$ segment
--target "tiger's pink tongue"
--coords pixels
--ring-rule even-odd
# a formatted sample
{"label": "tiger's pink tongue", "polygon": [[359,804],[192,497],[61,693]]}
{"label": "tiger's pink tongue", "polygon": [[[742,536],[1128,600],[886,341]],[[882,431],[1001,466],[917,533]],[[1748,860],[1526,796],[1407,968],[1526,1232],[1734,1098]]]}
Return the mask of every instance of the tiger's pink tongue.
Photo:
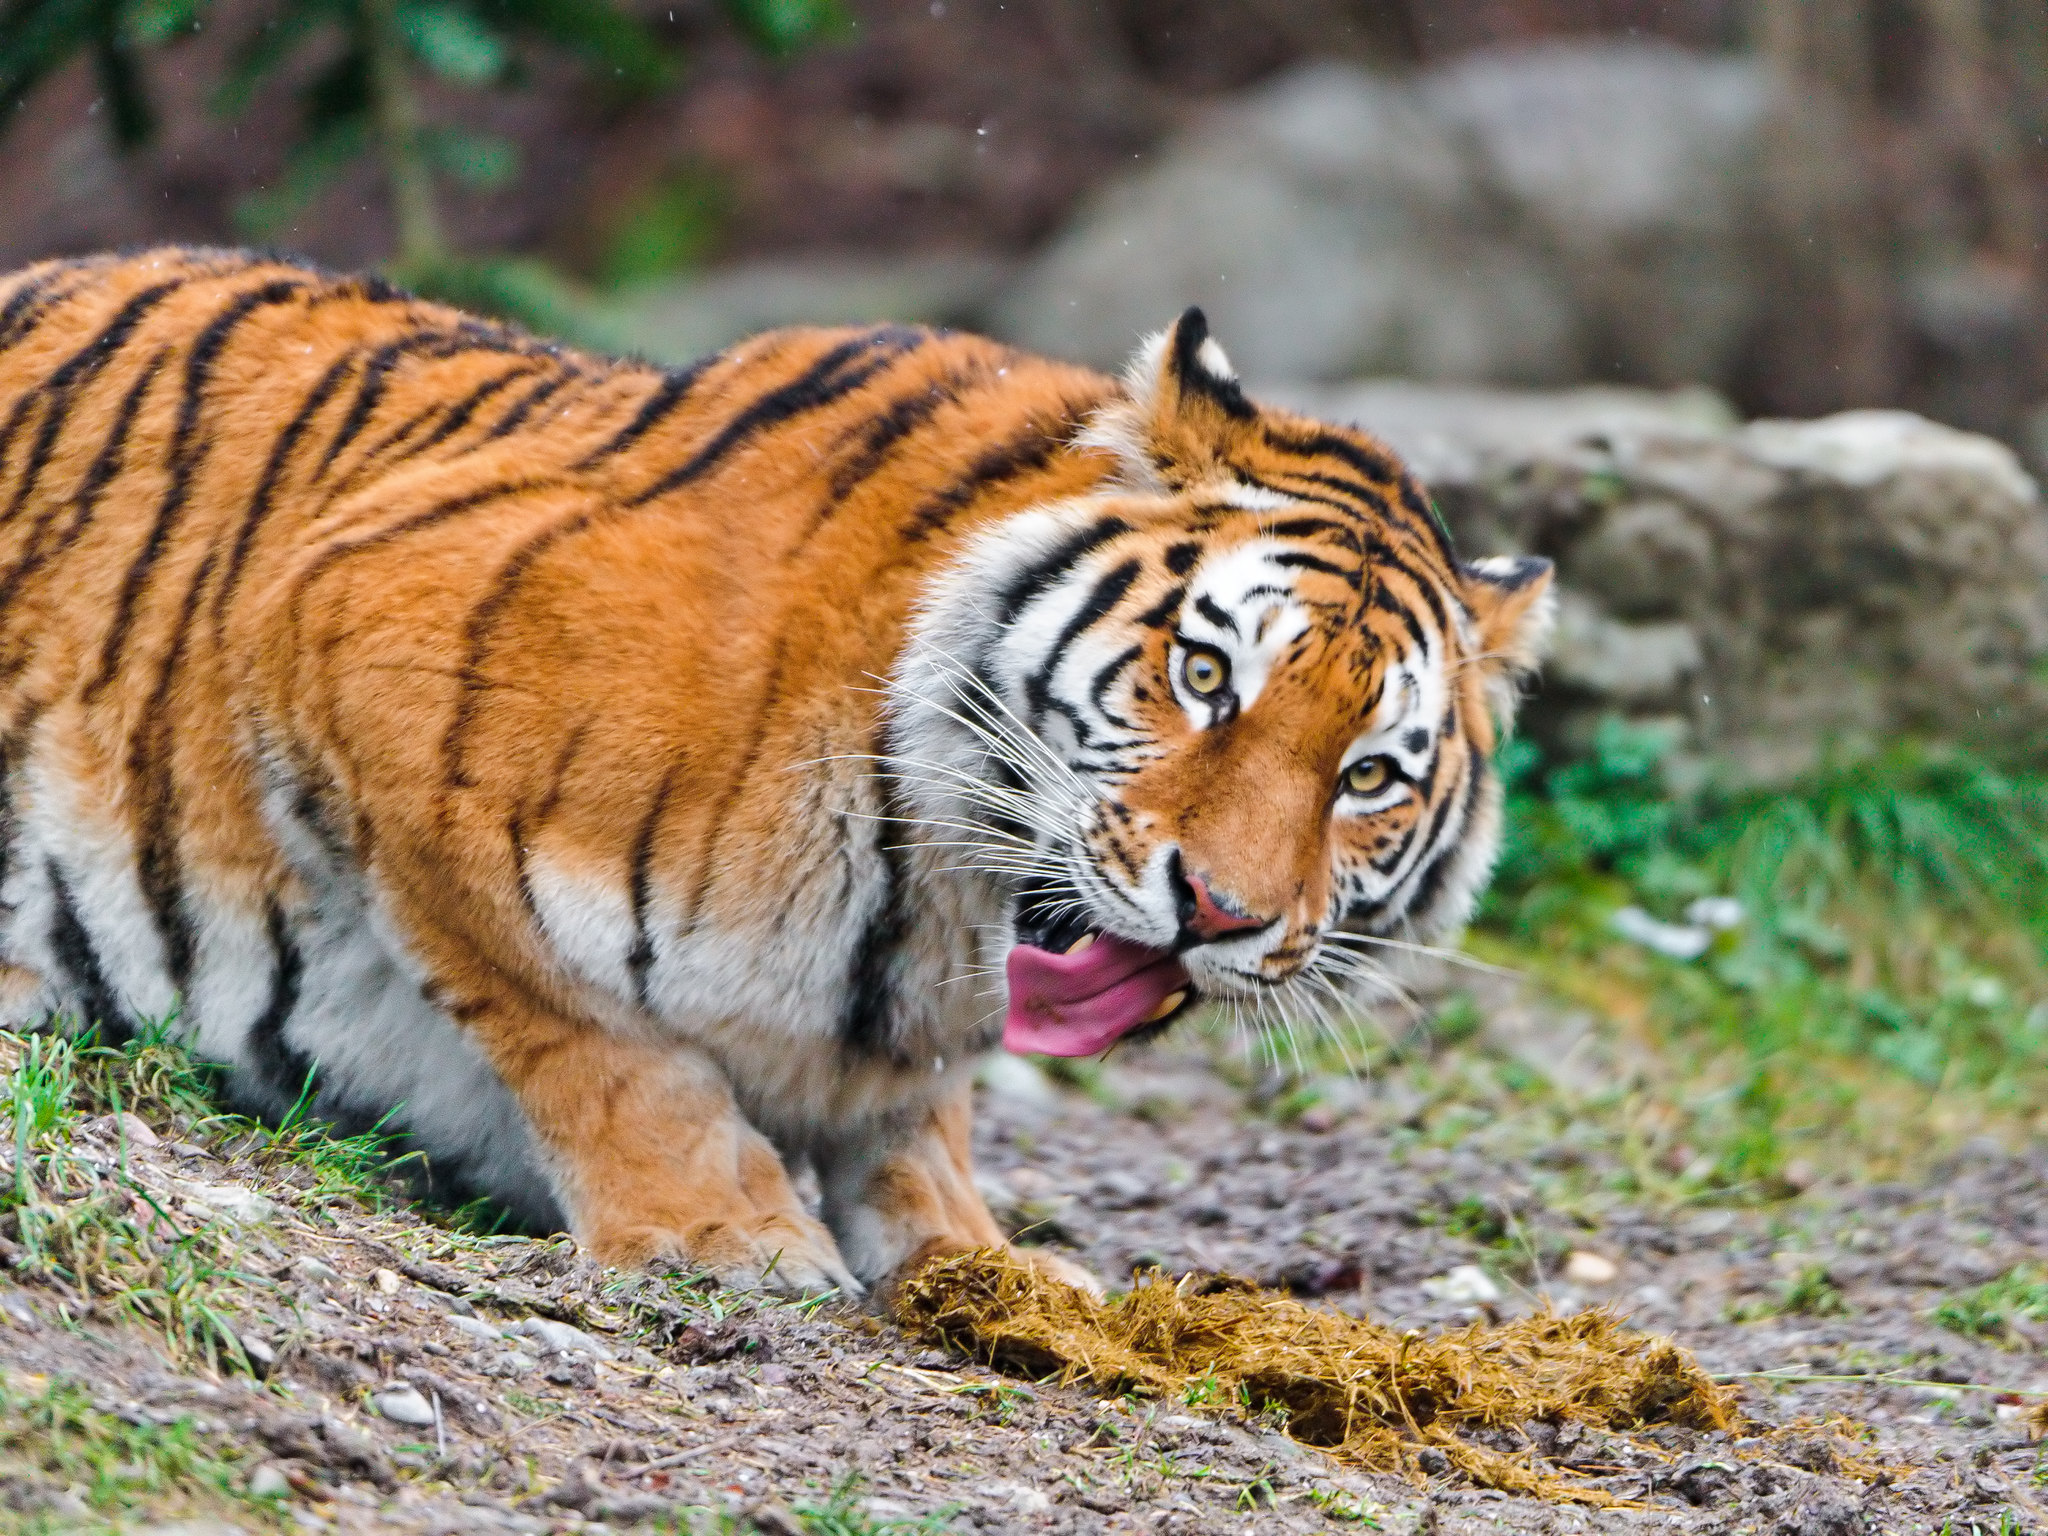
{"label": "tiger's pink tongue", "polygon": [[1007,962],[1009,999],[1003,1042],[1013,1052],[1079,1057],[1098,1053],[1141,1024],[1172,994],[1191,985],[1189,975],[1175,955],[1104,934],[1077,952],[1060,954],[1022,943],[1011,949]]}

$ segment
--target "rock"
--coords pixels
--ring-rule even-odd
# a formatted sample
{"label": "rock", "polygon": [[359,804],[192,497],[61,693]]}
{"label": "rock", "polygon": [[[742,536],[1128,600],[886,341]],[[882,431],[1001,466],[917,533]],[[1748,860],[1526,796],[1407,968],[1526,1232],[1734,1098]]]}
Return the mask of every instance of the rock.
{"label": "rock", "polygon": [[1660,921],[1639,907],[1631,905],[1615,911],[1609,919],[1609,927],[1618,935],[1668,958],[1685,961],[1699,958],[1712,944],[1713,932],[1705,927],[1673,924]]}
{"label": "rock", "polygon": [[1302,66],[1241,98],[1154,156],[1146,167],[1104,187],[990,313],[994,333],[1032,348],[1110,368],[1120,363],[1138,336],[1163,326],[1188,302],[1201,302],[1239,367],[1254,378],[1336,378],[1366,372],[1396,372],[1431,378],[1555,381],[1573,372],[1573,319],[1564,288],[1539,258],[1498,235],[1464,147],[1407,86],[1337,63]]}
{"label": "rock", "polygon": [[494,1344],[502,1341],[503,1333],[499,1328],[476,1317],[452,1313],[447,1318],[448,1323],[458,1331],[480,1342]]}
{"label": "rock", "polygon": [[318,1258],[310,1255],[302,1255],[293,1261],[293,1270],[301,1279],[321,1284],[339,1282],[345,1278],[342,1273]]}
{"label": "rock", "polygon": [[402,1282],[399,1276],[393,1271],[387,1268],[380,1268],[373,1270],[371,1278],[377,1290],[385,1295],[395,1295],[400,1289]]}
{"label": "rock", "polygon": [[537,1357],[516,1349],[508,1349],[485,1360],[479,1368],[483,1375],[503,1379],[513,1379],[527,1374],[538,1368],[539,1362]]}
{"label": "rock", "polygon": [[161,1140],[151,1127],[134,1114],[125,1111],[118,1115],[108,1115],[91,1123],[91,1129],[101,1132],[111,1140],[119,1141],[124,1138],[130,1147],[153,1148],[161,1145]]}
{"label": "rock", "polygon": [[563,1353],[580,1352],[602,1360],[613,1359],[612,1351],[593,1337],[569,1324],[538,1317],[527,1317],[509,1326],[505,1331],[509,1335],[531,1338],[539,1343],[544,1353]]}
{"label": "rock", "polygon": [[272,1201],[255,1191],[239,1185],[194,1185],[185,1186],[186,1204],[204,1218],[221,1217],[237,1225],[256,1225],[273,1219],[277,1209]]}
{"label": "rock", "polygon": [[1573,1285],[1600,1287],[1612,1284],[1618,1276],[1620,1270],[1614,1261],[1598,1253],[1583,1249],[1571,1251],[1562,1270],[1562,1279]]}
{"label": "rock", "polygon": [[1701,669],[1703,658],[1697,633],[1682,622],[1628,623],[1609,616],[1598,605],[1578,592],[1561,591],[1545,674],[1558,682],[1629,706],[1670,698]]}
{"label": "rock", "polygon": [[1697,898],[1686,906],[1684,914],[1686,922],[1718,931],[1730,931],[1740,928],[1746,919],[1746,909],[1741,901],[1733,897],[1708,896]]}
{"label": "rock", "polygon": [[371,1403],[379,1415],[393,1422],[415,1427],[431,1427],[435,1422],[435,1413],[427,1398],[411,1386],[398,1386],[372,1394]]}
{"label": "rock", "polygon": [[256,1467],[250,1475],[247,1487],[250,1496],[258,1499],[284,1497],[290,1493],[291,1485],[284,1472],[274,1464],[264,1463]]}
{"label": "rock", "polygon": [[276,1362],[277,1356],[274,1348],[268,1341],[253,1333],[244,1331],[237,1334],[237,1339],[246,1357],[259,1375],[267,1375]]}
{"label": "rock", "polygon": [[1497,1284],[1477,1264],[1456,1265],[1444,1275],[1424,1280],[1421,1288],[1426,1295],[1436,1300],[1463,1305],[1483,1305],[1499,1302],[1502,1294]]}
{"label": "rock", "polygon": [[1753,60],[1729,55],[1703,56],[1657,42],[1559,42],[1469,53],[1423,76],[1418,91],[1432,117],[1475,149],[1487,183],[1515,210],[1529,244],[1554,251],[1583,326],[1599,330],[1603,363],[1628,377],[1664,382],[1727,378],[1761,306],[1750,225],[1774,94],[1768,74]]}
{"label": "rock", "polygon": [[[1852,139],[1822,101],[1783,90],[1758,59],[1694,53],[1660,42],[1586,39],[1468,53],[1399,79],[1331,61],[1304,65],[1225,103],[1093,196],[989,312],[992,329],[1031,347],[1109,367],[1191,301],[1203,304],[1225,348],[1248,378],[1302,380],[1381,372],[1429,380],[1543,383],[1596,374],[1652,383],[1730,382],[1760,351],[1792,349],[1786,314],[1802,323],[1808,351],[1852,256],[1873,248],[1860,216],[1870,200]],[[1840,262],[1815,262],[1817,240]]]}
{"label": "rock", "polygon": [[1052,1499],[1038,1488],[1022,1483],[996,1481],[987,1484],[984,1490],[990,1500],[1005,1506],[1020,1515],[1031,1516],[1046,1513],[1052,1506]]}

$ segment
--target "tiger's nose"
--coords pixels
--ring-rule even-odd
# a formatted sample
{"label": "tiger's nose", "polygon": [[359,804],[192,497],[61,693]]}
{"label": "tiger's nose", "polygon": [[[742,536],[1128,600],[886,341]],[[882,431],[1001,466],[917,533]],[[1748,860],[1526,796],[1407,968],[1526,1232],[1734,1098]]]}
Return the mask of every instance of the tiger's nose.
{"label": "tiger's nose", "polygon": [[1180,879],[1185,888],[1181,902],[1183,928],[1205,943],[1266,927],[1267,920],[1234,912],[1216,900],[1203,878],[1191,872],[1181,872]]}

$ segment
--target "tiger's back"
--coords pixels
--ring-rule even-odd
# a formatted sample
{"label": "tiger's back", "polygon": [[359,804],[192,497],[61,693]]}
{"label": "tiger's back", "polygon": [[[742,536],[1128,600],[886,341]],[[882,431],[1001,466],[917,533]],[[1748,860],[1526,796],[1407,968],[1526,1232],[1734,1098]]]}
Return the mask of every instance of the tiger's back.
{"label": "tiger's back", "polygon": [[[877,841],[814,795],[793,814],[784,764],[876,750],[874,697],[920,580],[973,516],[1084,487],[1092,471],[1059,455],[1107,381],[924,329],[775,333],[684,371],[594,359],[356,280],[225,253],[166,251],[29,269],[0,294],[0,683],[9,825],[4,953],[14,969],[10,1019],[63,1011],[119,1029],[180,1011],[200,1048],[264,1108],[291,1104],[318,1059],[325,1114],[374,1123],[395,1106],[451,1173],[523,1139],[512,1104],[457,1027],[466,950],[546,993],[576,987],[602,1011],[704,982],[800,1004],[825,1050],[879,1028],[842,984],[893,921],[886,872],[849,858]],[[748,976],[730,953],[736,932],[763,921],[810,928],[809,975]],[[681,903],[699,952],[655,955],[645,933],[650,902]],[[773,1094],[797,1120],[844,1086],[813,1070]],[[482,1180],[541,1222],[554,1216],[540,1183]],[[682,891],[651,891],[649,869],[663,855],[692,866]],[[848,805],[876,805],[863,763],[835,778]],[[445,879],[453,845],[472,866]]]}

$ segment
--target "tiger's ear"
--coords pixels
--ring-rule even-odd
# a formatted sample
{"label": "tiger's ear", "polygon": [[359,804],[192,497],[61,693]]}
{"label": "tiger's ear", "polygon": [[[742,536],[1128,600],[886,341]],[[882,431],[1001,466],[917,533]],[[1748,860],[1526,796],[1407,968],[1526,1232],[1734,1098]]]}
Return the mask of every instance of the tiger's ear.
{"label": "tiger's ear", "polygon": [[1135,487],[1158,491],[1181,489],[1223,471],[1226,444],[1258,416],[1221,345],[1210,335],[1205,315],[1199,307],[1189,307],[1172,326],[1145,339],[1124,370],[1125,398],[1100,413],[1081,441],[1113,451],[1121,462],[1124,480]]}
{"label": "tiger's ear", "polygon": [[1554,623],[1556,606],[1552,561],[1534,556],[1493,556],[1472,561],[1463,567],[1466,606],[1475,624],[1480,653],[1494,671],[1510,684],[1536,668],[1543,656]]}

